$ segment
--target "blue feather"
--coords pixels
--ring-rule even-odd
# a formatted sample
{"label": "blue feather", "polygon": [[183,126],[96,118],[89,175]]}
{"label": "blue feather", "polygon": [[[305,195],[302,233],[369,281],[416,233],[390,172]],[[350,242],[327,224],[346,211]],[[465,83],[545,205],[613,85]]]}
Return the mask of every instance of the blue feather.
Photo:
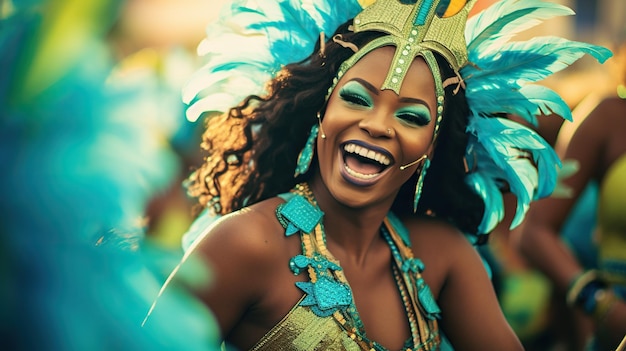
{"label": "blue feather", "polygon": [[571,122],[572,120],[571,110],[565,101],[554,91],[544,86],[538,85],[526,85],[519,90],[527,99],[537,107],[537,111],[532,112],[536,115],[548,115],[555,114]]}
{"label": "blue feather", "polygon": [[[519,116],[534,126],[538,126],[536,115],[557,115],[567,120],[572,120],[571,111],[566,102],[554,91],[546,87],[539,85],[527,85],[522,87],[518,90],[513,90],[502,82],[501,84],[487,85],[475,87],[469,84],[467,98],[474,114],[488,116],[497,113],[504,113]],[[477,112],[487,111],[484,113]]]}
{"label": "blue feather", "polygon": [[[302,4],[302,8],[306,10],[316,22],[319,29],[325,33],[327,37],[330,37],[339,26],[359,13],[364,8],[355,0],[347,1],[325,0],[327,1],[311,0],[298,0]],[[339,16],[336,14],[342,14]]]}
{"label": "blue feather", "polygon": [[[205,57],[206,63],[189,81],[183,90],[183,101],[191,106],[187,109],[187,119],[194,121],[204,112],[223,112],[229,108],[238,104],[242,99],[251,94],[264,94],[264,83],[270,79],[285,65],[303,60],[311,54],[321,31],[329,38],[338,26],[356,15],[362,9],[357,0],[340,1],[322,0],[262,0],[250,1],[238,0],[224,8],[217,21],[208,27],[207,36],[199,46],[199,54]],[[216,72],[220,74],[219,79],[206,79]],[[245,74],[247,81],[242,78]]]}
{"label": "blue feather", "polygon": [[483,199],[485,206],[484,214],[478,229],[478,233],[488,233],[492,231],[503,218],[505,212],[502,194],[496,184],[488,177],[481,172],[476,172],[466,175],[465,182]]}
{"label": "blue feather", "polygon": [[518,33],[531,28],[544,20],[558,16],[571,15],[575,13],[570,9],[561,5],[535,0],[503,0],[491,6],[468,20],[465,33],[466,40],[468,44],[468,52],[473,55],[469,57],[472,61],[491,48],[498,47],[502,43],[507,41]]}
{"label": "blue feather", "polygon": [[602,63],[612,56],[611,51],[603,47],[556,37],[536,37],[527,41],[506,43],[499,47],[498,52],[490,56],[485,56],[478,60],[472,62],[475,67],[468,66],[466,71],[472,79],[480,79],[486,81],[493,78],[506,77],[515,85],[522,85],[527,82],[537,82],[569,66],[586,54],[590,55]]}
{"label": "blue feather", "polygon": [[501,113],[513,114],[521,117],[533,125],[537,125],[536,113],[538,106],[519,90],[513,89],[504,82],[494,82],[490,84],[479,85],[471,84],[467,84],[466,96],[473,115],[482,116],[490,116]]}
{"label": "blue feather", "polygon": [[485,177],[491,178],[493,185],[489,187],[483,184],[480,189],[492,191],[491,196],[500,196],[494,193],[495,185],[504,180],[508,185],[512,193],[516,195],[518,202],[516,213],[511,226],[515,227],[521,223],[531,201],[547,195],[553,190],[556,183],[556,167],[560,166],[560,162],[554,151],[549,144],[534,131],[515,122],[501,118],[491,118],[473,117],[467,129],[471,134],[469,150],[471,154],[468,159],[476,159],[475,169]]}
{"label": "blue feather", "polygon": [[460,73],[466,78],[467,98],[474,115],[491,115],[497,113],[506,113],[518,115],[536,127],[537,121],[535,116],[555,114],[571,121],[571,112],[565,102],[554,92],[547,88],[536,86],[526,86],[527,83],[539,81],[569,66],[585,54],[589,54],[602,63],[613,54],[606,48],[584,43],[553,37],[539,37],[523,42],[505,43],[496,54],[490,55],[483,55],[470,65],[463,67]]}

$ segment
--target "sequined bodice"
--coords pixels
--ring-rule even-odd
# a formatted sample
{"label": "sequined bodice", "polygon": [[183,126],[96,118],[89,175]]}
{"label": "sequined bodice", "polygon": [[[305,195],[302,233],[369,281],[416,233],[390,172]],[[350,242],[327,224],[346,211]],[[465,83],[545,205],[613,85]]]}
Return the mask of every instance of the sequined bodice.
{"label": "sequined bodice", "polygon": [[[386,350],[380,344],[368,339],[354,303],[351,289],[338,262],[328,251],[326,247],[322,220],[323,214],[316,204],[306,185],[299,185],[291,193],[282,195],[286,201],[277,208],[277,217],[285,229],[286,236],[299,234],[302,242],[302,253],[292,258],[289,263],[290,268],[295,275],[307,271],[309,278],[309,282],[297,282],[296,286],[302,290],[304,294],[302,298],[281,321],[254,346],[251,350]],[[388,243],[393,255],[393,274],[402,298],[411,330],[411,336],[405,345],[405,350],[437,350],[440,342],[437,318],[440,312],[428,286],[421,276],[424,266],[420,260],[412,256],[408,234],[401,222],[390,213],[381,228],[381,234]]]}

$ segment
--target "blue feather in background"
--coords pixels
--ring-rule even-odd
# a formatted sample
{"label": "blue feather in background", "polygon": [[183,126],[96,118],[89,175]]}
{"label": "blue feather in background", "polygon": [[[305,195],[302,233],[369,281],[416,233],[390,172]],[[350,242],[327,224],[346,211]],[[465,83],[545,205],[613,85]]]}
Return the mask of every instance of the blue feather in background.
{"label": "blue feather in background", "polygon": [[[124,350],[155,349],[216,350],[217,329],[211,316],[193,297],[175,289],[161,299],[159,310],[143,328],[141,323],[172,265],[182,254],[149,245],[145,237],[145,212],[148,201],[174,181],[180,160],[167,141],[175,133],[165,134],[153,116],[142,109],[146,101],[155,98],[141,82],[126,87],[107,83],[115,63],[105,40],[105,35],[115,20],[121,1],[45,1],[16,1],[4,6],[0,24],[0,63],[3,76],[0,80],[0,159],[4,172],[0,185],[1,243],[0,248],[2,283],[0,290],[1,336],[3,348],[14,350]],[[209,277],[207,272],[197,272],[198,276]],[[175,118],[183,118],[181,109]]]}

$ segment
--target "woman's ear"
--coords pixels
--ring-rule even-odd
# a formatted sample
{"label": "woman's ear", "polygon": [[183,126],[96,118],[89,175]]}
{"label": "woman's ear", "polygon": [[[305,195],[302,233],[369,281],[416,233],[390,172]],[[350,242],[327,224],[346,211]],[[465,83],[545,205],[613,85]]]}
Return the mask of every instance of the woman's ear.
{"label": "woman's ear", "polygon": [[432,161],[434,157],[437,143],[437,140],[434,140],[429,146],[425,153],[430,160]]}

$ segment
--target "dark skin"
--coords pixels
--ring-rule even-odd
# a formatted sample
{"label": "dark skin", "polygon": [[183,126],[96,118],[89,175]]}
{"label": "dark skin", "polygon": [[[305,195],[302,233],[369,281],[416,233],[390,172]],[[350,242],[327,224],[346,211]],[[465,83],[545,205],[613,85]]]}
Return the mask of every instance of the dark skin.
{"label": "dark skin", "polygon": [[[213,269],[214,286],[198,293],[205,303],[210,306],[223,331],[228,331],[226,339],[241,350],[249,349],[266,333],[283,318],[302,296],[302,292],[294,286],[296,281],[308,281],[306,274],[294,276],[286,263],[292,257],[302,252],[298,236],[286,237],[282,227],[275,218],[275,208],[282,200],[274,198],[252,206],[247,210],[226,216],[215,229],[201,241],[194,254],[205,258]],[[451,341],[464,340],[456,349],[461,350],[521,350],[520,346],[501,313],[481,259],[465,237],[451,226],[434,220],[425,221],[413,219],[405,223],[410,231],[415,256],[420,257],[427,267],[423,275],[443,311],[442,328]],[[353,291],[356,305],[369,337],[390,349],[400,349],[410,334],[405,312],[390,269],[391,259],[390,251],[377,230],[364,230],[359,235],[370,238],[364,261],[355,253],[341,249],[328,232],[328,248],[340,262]],[[327,221],[332,220],[331,212],[327,212]],[[367,228],[366,223],[361,221],[360,226]],[[445,255],[441,251],[442,246],[446,248]],[[256,223],[252,227],[246,223]],[[480,323],[475,322],[480,315]]]}
{"label": "dark skin", "polygon": [[[379,228],[392,205],[400,188],[417,170],[417,164],[402,172],[398,165],[407,164],[425,154],[433,157],[433,134],[435,118],[427,117],[428,122],[411,124],[405,120],[407,111],[417,111],[421,114],[435,116],[434,80],[424,60],[416,59],[405,79],[413,83],[398,96],[393,91],[369,87],[381,87],[387,71],[373,68],[389,67],[394,51],[384,47],[371,52],[346,73],[331,96],[323,123],[326,138],[317,140],[318,160],[309,183],[320,208],[325,214],[323,218],[328,249],[340,262],[352,290],[355,304],[369,338],[392,350],[400,349],[411,335],[406,313],[390,267],[392,260],[390,248],[381,236]],[[295,286],[295,282],[309,280],[306,271],[295,277],[288,266],[289,260],[302,252],[299,235],[287,237],[275,214],[276,207],[283,201],[279,198],[271,198],[223,217],[195,247],[190,255],[205,262],[214,273],[212,286],[195,290],[196,294],[212,310],[226,341],[242,350],[251,348],[294,307],[303,296],[303,292]],[[522,350],[521,345],[503,316],[481,258],[465,237],[451,225],[429,218],[408,218],[403,221],[410,232],[414,256],[420,258],[426,265],[424,276],[443,312],[442,328],[457,350]],[[340,151],[345,142],[354,140],[386,150],[392,159],[390,167],[374,177],[370,185],[355,185],[345,173],[346,164]],[[363,106],[361,99],[342,98],[339,93],[347,82],[353,82],[361,78],[365,85],[356,86],[352,83],[352,93],[365,95],[372,102]]]}
{"label": "dark skin", "polygon": [[[564,159],[576,159],[581,167],[577,173],[564,180],[564,184],[572,189],[574,195],[570,198],[546,198],[532,205],[521,238],[521,248],[530,261],[545,273],[552,281],[557,289],[564,294],[569,284],[583,269],[571,251],[563,244],[558,234],[573,206],[589,181],[595,180],[601,183],[604,176],[613,163],[626,152],[626,100],[615,97],[602,101],[579,126],[571,139],[565,152]],[[626,332],[626,304],[620,300],[607,315],[603,323],[596,325],[601,341],[608,349],[616,347]]]}

